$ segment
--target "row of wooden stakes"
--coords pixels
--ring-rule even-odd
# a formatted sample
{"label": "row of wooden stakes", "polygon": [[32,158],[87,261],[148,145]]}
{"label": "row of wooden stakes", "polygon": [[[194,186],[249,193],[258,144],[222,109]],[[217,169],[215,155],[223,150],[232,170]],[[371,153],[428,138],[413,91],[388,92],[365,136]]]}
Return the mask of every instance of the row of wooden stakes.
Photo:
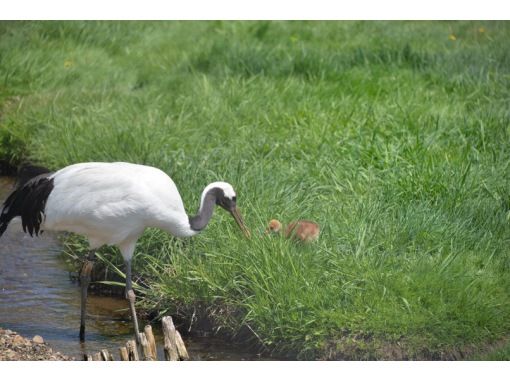
{"label": "row of wooden stakes", "polygon": [[[141,344],[137,345],[135,340],[129,340],[125,346],[119,348],[120,358],[121,361],[141,361],[139,360],[151,361],[158,360],[157,351],[155,339],[150,325],[146,325],[143,332],[139,333],[139,340]],[[189,356],[181,336],[175,327],[171,316],[167,316],[162,318],[162,324],[164,336],[164,346],[165,360],[170,361],[189,360]],[[114,361],[113,355],[105,349],[99,352],[91,355],[87,354],[84,358],[87,361]]]}

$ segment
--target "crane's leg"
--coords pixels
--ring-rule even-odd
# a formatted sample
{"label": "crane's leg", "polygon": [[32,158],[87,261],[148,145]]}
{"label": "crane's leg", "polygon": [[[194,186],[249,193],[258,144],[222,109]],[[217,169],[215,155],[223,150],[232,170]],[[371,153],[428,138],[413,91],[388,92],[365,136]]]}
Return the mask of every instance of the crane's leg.
{"label": "crane's leg", "polygon": [[85,340],[85,329],[86,307],[88,287],[90,283],[91,273],[94,264],[95,256],[95,251],[90,250],[80,272],[81,294],[81,309],[80,330],[79,337],[81,342]]}
{"label": "crane's leg", "polygon": [[131,275],[131,260],[125,260],[126,272],[126,298],[128,299],[129,303],[132,320],[134,325],[135,335],[137,343],[140,343],[138,323],[136,314],[135,305],[135,294],[132,288]]}

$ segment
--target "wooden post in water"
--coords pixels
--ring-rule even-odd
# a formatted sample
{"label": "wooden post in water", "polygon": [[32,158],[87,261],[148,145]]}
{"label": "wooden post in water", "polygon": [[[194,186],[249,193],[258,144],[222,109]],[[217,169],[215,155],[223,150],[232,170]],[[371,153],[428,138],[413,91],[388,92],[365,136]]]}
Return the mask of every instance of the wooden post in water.
{"label": "wooden post in water", "polygon": [[104,361],[113,361],[113,355],[108,352],[108,350],[104,349],[102,350],[101,351],[102,360]]}
{"label": "wooden post in water", "polygon": [[126,347],[121,347],[119,348],[120,356],[120,360],[123,361],[129,361],[129,356],[128,351]]}
{"label": "wooden post in water", "polygon": [[140,344],[142,353],[143,355],[143,360],[147,361],[151,361],[155,359],[153,359],[151,353],[151,349],[147,338],[144,332],[140,332],[142,333],[139,333],[139,338],[138,340]]}
{"label": "wooden post in water", "polygon": [[164,336],[164,345],[165,357],[167,361],[178,361],[179,357],[177,349],[175,342],[176,338],[175,337],[175,327],[172,320],[171,316],[165,316],[162,320],[162,324]]}
{"label": "wooden post in water", "polygon": [[129,340],[126,344],[126,346],[128,354],[129,361],[139,361],[139,356],[135,340]]}
{"label": "wooden post in water", "polygon": [[183,360],[189,360],[189,356],[186,348],[182,338],[178,330],[175,331],[176,335],[176,343],[180,359]]}
{"label": "wooden post in water", "polygon": [[150,355],[151,353],[152,360],[157,360],[157,349],[155,339],[153,333],[152,328],[150,325],[146,325],[144,329],[145,335],[147,339],[149,347]]}
{"label": "wooden post in water", "polygon": [[185,360],[189,360],[189,356],[188,354],[181,336],[174,326],[172,318],[169,316],[165,316],[162,320],[163,331],[164,335],[165,358],[169,361]]}

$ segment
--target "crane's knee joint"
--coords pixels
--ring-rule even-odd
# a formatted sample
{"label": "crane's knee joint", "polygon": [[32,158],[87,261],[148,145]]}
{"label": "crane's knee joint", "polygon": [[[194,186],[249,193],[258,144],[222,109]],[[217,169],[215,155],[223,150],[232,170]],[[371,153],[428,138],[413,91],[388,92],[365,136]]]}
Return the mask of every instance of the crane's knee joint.
{"label": "crane's knee joint", "polygon": [[134,291],[131,288],[128,292],[127,290],[126,297],[129,301],[134,303],[136,298]]}
{"label": "crane's knee joint", "polygon": [[80,276],[86,275],[90,275],[91,272],[93,267],[93,264],[94,263],[86,261],[81,270]]}
{"label": "crane's knee joint", "polygon": [[91,274],[93,267],[94,263],[90,261],[86,261],[82,267],[82,268],[80,272],[80,281],[90,281]]}

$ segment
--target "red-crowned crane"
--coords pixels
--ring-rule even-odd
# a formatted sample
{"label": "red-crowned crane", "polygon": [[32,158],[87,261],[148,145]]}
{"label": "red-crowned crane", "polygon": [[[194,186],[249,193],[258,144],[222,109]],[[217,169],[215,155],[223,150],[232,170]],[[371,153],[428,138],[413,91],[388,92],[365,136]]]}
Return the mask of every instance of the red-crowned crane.
{"label": "red-crowned crane", "polygon": [[215,205],[222,207],[230,213],[246,236],[250,236],[236,205],[236,193],[230,184],[223,182],[215,182],[210,184],[203,190],[197,215],[188,217],[180,195],[172,179],[162,171],[153,167],[128,163],[92,163],[73,164],[53,173],[40,174],[21,185],[5,200],[0,217],[0,236],[4,233],[10,221],[20,215],[23,229],[31,235],[37,235],[44,230],[63,231],[73,232],[85,236],[89,241],[90,251],[80,273],[81,287],[81,303],[80,340],[84,341],[87,292],[96,249],[104,245],[114,245],[118,247],[124,259],[126,272],[126,297],[128,299],[137,341],[139,332],[135,308],[135,297],[131,281],[131,262],[137,241],[147,227],[159,228],[177,237],[189,237],[197,234],[205,228],[213,214]]}

